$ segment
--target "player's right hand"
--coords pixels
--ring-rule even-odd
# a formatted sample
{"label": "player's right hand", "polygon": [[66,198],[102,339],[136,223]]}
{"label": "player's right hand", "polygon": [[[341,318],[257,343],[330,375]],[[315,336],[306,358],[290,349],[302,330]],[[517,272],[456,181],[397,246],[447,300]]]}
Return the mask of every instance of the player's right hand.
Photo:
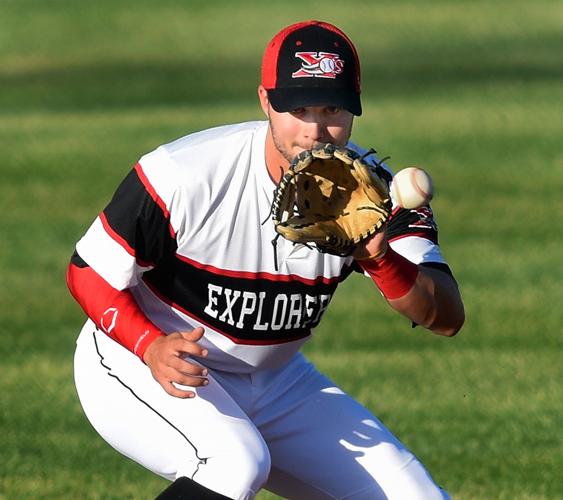
{"label": "player's right hand", "polygon": [[354,258],[358,260],[369,260],[381,258],[386,253],[388,245],[386,231],[386,224],[381,228],[375,234],[364,242],[360,243],[356,248],[353,254]]}
{"label": "player's right hand", "polygon": [[190,398],[195,396],[195,392],[187,388],[180,388],[175,384],[191,387],[200,387],[208,384],[207,369],[182,357],[187,354],[191,357],[199,357],[203,358],[207,356],[207,350],[203,349],[197,342],[203,337],[204,328],[199,327],[189,332],[176,332],[155,339],[147,348],[144,354],[143,360],[150,369],[154,378],[164,389],[168,394],[180,398]]}

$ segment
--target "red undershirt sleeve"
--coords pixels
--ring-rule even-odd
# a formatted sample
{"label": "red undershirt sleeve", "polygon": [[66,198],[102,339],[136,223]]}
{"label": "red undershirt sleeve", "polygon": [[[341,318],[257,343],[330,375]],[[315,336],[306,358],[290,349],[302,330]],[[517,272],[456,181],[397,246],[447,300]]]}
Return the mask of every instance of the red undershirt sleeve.
{"label": "red undershirt sleeve", "polygon": [[359,265],[369,274],[384,296],[388,299],[397,299],[402,297],[408,293],[413,287],[416,281],[418,274],[418,266],[396,252],[389,246],[386,253],[382,258],[375,260],[358,260]]}
{"label": "red undershirt sleeve", "polygon": [[67,284],[70,291],[89,318],[93,320],[98,328],[102,330],[109,336],[138,356],[142,360],[147,347],[158,337],[165,335],[143,312],[128,289],[121,291],[114,288],[90,267],[79,267],[71,263],[67,271]]}

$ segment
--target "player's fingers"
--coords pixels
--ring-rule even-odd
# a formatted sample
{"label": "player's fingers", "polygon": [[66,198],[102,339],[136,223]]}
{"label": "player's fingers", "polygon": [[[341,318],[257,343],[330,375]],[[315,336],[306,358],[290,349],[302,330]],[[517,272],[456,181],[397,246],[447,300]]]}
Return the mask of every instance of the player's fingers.
{"label": "player's fingers", "polygon": [[180,337],[175,341],[175,346],[179,352],[187,353],[192,356],[199,357],[206,357],[208,353],[207,349],[203,348],[200,344],[197,343],[199,339],[203,336],[203,328],[199,328],[191,332],[179,332]]}
{"label": "player's fingers", "polygon": [[207,386],[209,382],[207,378],[183,374],[183,373],[177,371],[171,382],[184,386],[195,387]]}
{"label": "player's fingers", "polygon": [[179,358],[171,359],[164,366],[163,364],[157,374],[157,380],[165,380],[180,383],[184,385],[190,385],[190,381],[198,384],[196,385],[202,385],[198,382],[202,379],[206,379],[208,371],[207,368],[187,362]]}
{"label": "player's fingers", "polygon": [[175,397],[183,399],[193,398],[196,395],[194,391],[187,388],[183,389],[179,388],[170,381],[161,381],[160,384],[167,393]]}
{"label": "player's fingers", "polygon": [[195,391],[191,390],[196,387],[206,386],[208,383],[208,379],[194,376],[185,375],[178,371],[171,368],[163,369],[155,378],[157,381],[164,389],[167,393],[176,397],[187,398],[195,396]]}
{"label": "player's fingers", "polygon": [[181,358],[176,357],[169,360],[168,366],[176,371],[181,373],[185,375],[189,375],[201,377],[206,377],[208,373],[208,369],[204,367]]}
{"label": "player's fingers", "polygon": [[194,364],[188,362],[179,358],[174,359],[170,359],[166,366],[162,367],[158,375],[162,379],[183,385],[198,387],[199,386],[207,385],[208,382],[207,377],[208,370],[204,367]]}
{"label": "player's fingers", "polygon": [[208,353],[207,349],[203,348],[203,347],[196,343],[185,340],[178,343],[178,352],[184,353],[194,357],[206,357]]}
{"label": "player's fingers", "polygon": [[167,393],[173,396],[181,398],[190,398],[195,396],[195,392],[189,387],[177,387],[174,383],[174,379],[177,378],[177,372],[171,368],[165,367],[161,367],[156,373],[152,372],[155,379]]}
{"label": "player's fingers", "polygon": [[204,329],[202,327],[198,327],[190,331],[179,332],[182,337],[187,340],[192,342],[196,342],[198,341],[203,337],[204,333]]}

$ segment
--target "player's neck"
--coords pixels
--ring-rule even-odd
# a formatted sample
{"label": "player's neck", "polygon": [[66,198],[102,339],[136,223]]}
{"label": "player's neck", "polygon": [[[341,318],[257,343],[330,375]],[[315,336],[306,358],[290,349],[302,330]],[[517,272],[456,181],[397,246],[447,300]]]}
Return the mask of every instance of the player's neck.
{"label": "player's neck", "polygon": [[289,162],[287,160],[279,151],[275,145],[270,128],[268,129],[265,146],[265,162],[269,175],[273,182],[277,184],[289,166]]}

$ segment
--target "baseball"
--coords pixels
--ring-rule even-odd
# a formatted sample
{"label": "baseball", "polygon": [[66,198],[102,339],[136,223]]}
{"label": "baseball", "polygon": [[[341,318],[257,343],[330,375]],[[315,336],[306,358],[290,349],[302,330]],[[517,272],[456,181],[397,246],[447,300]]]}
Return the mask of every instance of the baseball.
{"label": "baseball", "polygon": [[418,167],[408,167],[399,171],[393,178],[391,189],[391,195],[396,204],[407,209],[416,209],[428,203],[433,198],[434,190],[432,179],[426,171]]}
{"label": "baseball", "polygon": [[321,59],[319,63],[320,70],[324,73],[330,73],[334,72],[335,68],[335,64],[333,59],[325,57],[326,58]]}

